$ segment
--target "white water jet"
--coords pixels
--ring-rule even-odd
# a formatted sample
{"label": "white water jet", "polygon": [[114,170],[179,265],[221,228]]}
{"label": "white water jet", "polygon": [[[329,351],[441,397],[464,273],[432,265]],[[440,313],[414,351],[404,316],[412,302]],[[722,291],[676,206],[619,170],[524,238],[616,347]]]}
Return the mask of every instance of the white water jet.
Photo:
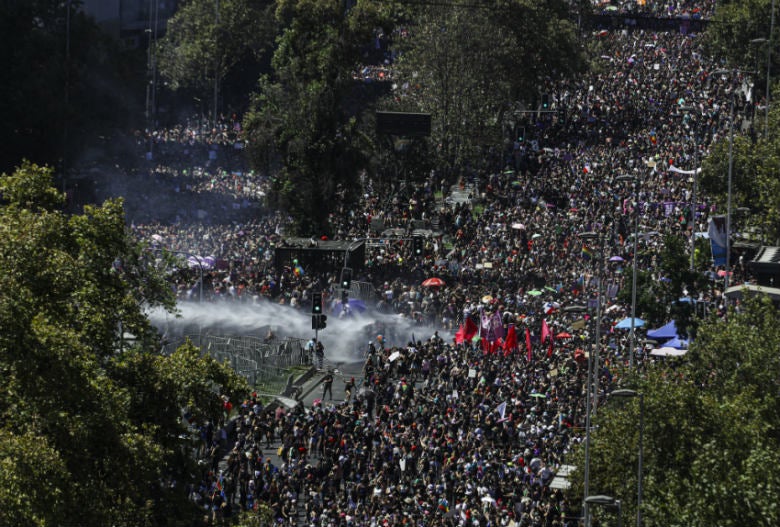
{"label": "white water jet", "polygon": [[[251,335],[265,338],[269,329],[278,337],[293,337],[308,340],[316,333],[311,327],[311,316],[310,311],[267,302],[252,304],[224,302],[214,303],[185,302],[178,305],[179,316],[170,314],[161,309],[152,310],[147,315],[160,332],[170,337],[176,337],[196,333],[206,333],[225,336],[233,335],[240,336]],[[362,359],[370,341],[378,342],[377,337],[381,335],[385,346],[404,346],[411,340],[428,340],[436,331],[431,327],[418,325],[412,321],[399,315],[388,315],[368,310],[364,312],[353,312],[349,317],[340,318],[332,312],[327,313],[327,327],[317,333],[326,350],[326,358],[332,363],[352,362]],[[440,336],[446,340],[452,336],[440,329]]]}

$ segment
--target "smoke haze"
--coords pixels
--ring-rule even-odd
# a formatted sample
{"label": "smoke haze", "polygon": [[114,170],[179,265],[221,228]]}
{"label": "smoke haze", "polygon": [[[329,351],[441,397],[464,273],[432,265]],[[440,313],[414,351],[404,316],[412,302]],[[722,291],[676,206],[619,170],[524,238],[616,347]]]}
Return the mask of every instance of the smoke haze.
{"label": "smoke haze", "polygon": [[[194,333],[206,333],[214,335],[248,335],[264,337],[271,331],[279,338],[292,337],[307,340],[313,336],[310,313],[284,305],[268,303],[248,304],[220,303],[199,303],[187,302],[179,305],[180,316],[171,315],[162,310],[154,310],[148,314],[151,321],[159,331],[170,339]],[[342,319],[328,312],[327,327],[319,332],[318,336],[325,347],[328,360],[335,363],[356,361],[362,357],[370,341],[376,342],[379,335],[385,346],[403,346],[412,340],[428,340],[435,331],[432,327],[421,326],[399,316],[366,311]],[[446,340],[452,337],[440,329],[440,335]]]}

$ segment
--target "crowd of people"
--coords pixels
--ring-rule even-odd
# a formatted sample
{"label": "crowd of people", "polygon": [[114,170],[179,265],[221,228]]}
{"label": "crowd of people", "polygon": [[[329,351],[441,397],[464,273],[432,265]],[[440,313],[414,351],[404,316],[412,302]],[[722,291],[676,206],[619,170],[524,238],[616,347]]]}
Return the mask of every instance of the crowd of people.
{"label": "crowd of people", "polygon": [[[569,354],[556,354],[530,368],[510,354],[486,355],[470,346],[452,346],[437,335],[424,342],[409,342],[407,348],[370,346],[360,387],[353,396],[337,402],[321,401],[308,408],[301,404],[290,411],[259,407],[251,400],[242,406],[223,477],[228,501],[247,509],[259,502],[268,504],[279,523],[296,524],[300,515],[305,516],[305,525],[373,526],[386,525],[507,525],[511,519],[518,525],[574,525],[578,506],[568,503],[562,491],[549,485],[572,443],[578,441],[575,427],[584,412],[582,363]],[[266,455],[274,437],[280,441],[281,464],[275,466]],[[390,360],[392,353],[403,351],[404,358]],[[406,378],[418,368],[417,383]]]}
{"label": "crowd of people", "polygon": [[[525,134],[489,152],[490,168],[465,174],[459,181],[445,182],[434,172],[424,185],[400,189],[388,197],[367,187],[361,210],[334,215],[336,239],[366,239],[366,265],[353,278],[373,286],[377,310],[441,330],[444,336],[418,342],[372,342],[363,374],[347,400],[297,406],[294,410],[268,409],[252,398],[239,408],[239,417],[224,439],[230,446],[226,469],[221,474],[214,464],[193,496],[206,507],[219,511],[267,504],[278,522],[297,522],[302,509],[311,527],[403,525],[576,526],[580,508],[548,483],[581,439],[585,412],[585,342],[593,337],[593,325],[565,307],[601,296],[601,359],[597,371],[603,397],[620,365],[634,359],[640,368],[653,367],[644,345],[629,347],[627,333],[612,330],[614,322],[631,314],[628,306],[616,300],[633,259],[656,280],[666,279],[658,261],[664,234],[678,234],[687,245],[697,232],[707,231],[709,216],[724,213],[705,195],[695,196],[692,171],[729,132],[732,100],[737,133],[750,133],[755,106],[750,79],[738,72],[726,73],[700,49],[700,35],[616,29],[592,35],[602,66],[585,76],[546,86],[552,109],[563,113],[530,115],[519,126]],[[179,207],[130,207],[133,232],[150,243],[197,259],[176,285],[180,301],[196,300],[199,289],[207,302],[273,302],[306,308],[313,290],[322,289],[327,297],[337,298],[338,275],[274,264],[273,251],[285,243],[283,215],[259,212],[269,181],[243,166],[239,120],[226,118],[220,127],[207,131],[192,124],[139,137],[139,146],[149,153],[146,191],[151,197],[160,186],[182,198]],[[497,348],[450,336],[469,319],[479,324],[497,315],[501,325],[517,327],[520,343],[508,348],[504,333]],[[715,2],[647,2],[614,3],[618,10],[710,16]],[[714,280],[695,300],[724,310],[723,281]],[[389,64],[356,71],[356,77],[378,79],[393,75]],[[416,228],[428,229],[422,254],[414,254],[408,238]],[[279,441],[282,463],[275,466],[263,452]],[[747,270],[735,260],[733,283],[748,279]],[[469,196],[453,204],[444,200],[453,189]],[[423,278],[441,277],[443,286],[422,286]],[[634,220],[639,224],[639,251],[633,252]]]}

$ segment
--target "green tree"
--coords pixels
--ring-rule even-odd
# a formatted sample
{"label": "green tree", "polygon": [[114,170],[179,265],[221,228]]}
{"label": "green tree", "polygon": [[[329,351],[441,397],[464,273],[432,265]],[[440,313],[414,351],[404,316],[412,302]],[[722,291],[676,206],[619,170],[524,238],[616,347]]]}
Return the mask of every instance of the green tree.
{"label": "green tree", "polygon": [[117,43],[104,34],[79,8],[80,1],[66,2],[58,0],[31,0],[0,3],[0,44],[5,51],[3,57],[4,80],[0,85],[0,145],[0,172],[9,171],[24,159],[70,168],[83,152],[84,144],[93,144],[96,137],[127,126],[140,111],[139,100],[142,94],[144,76],[135,68],[141,64],[134,53],[121,51]]}
{"label": "green tree", "polygon": [[[0,514],[0,523],[10,525],[128,525],[165,524],[167,518],[187,517],[190,506],[182,492],[190,476],[189,452],[177,438],[187,430],[181,417],[184,410],[204,419],[221,419],[220,395],[236,396],[247,388],[233,372],[188,346],[167,357],[157,354],[158,339],[145,314],[145,307],[174,308],[174,297],[163,276],[147,263],[146,252],[128,236],[120,200],[86,208],[83,215],[67,216],[60,211],[64,197],[51,187],[52,171],[26,162],[13,174],[0,176],[0,338],[0,369],[4,380],[0,393],[0,450],[4,455],[0,497],[7,505]],[[133,346],[122,346],[122,333],[136,336]]]}
{"label": "green tree", "polygon": [[[776,525],[780,518],[776,497],[780,489],[780,475],[760,468],[774,465],[779,459],[780,419],[778,395],[780,364],[776,351],[780,340],[780,328],[777,311],[767,298],[746,300],[737,311],[732,309],[726,322],[719,320],[704,321],[684,361],[657,364],[639,380],[627,371],[623,381],[644,395],[644,435],[643,519],[646,526],[737,526],[746,523],[765,526]],[[590,492],[603,493],[621,499],[624,506],[624,520],[636,514],[637,464],[640,407],[638,397],[628,401],[611,398],[598,412],[592,434]],[[575,500],[582,499],[582,485],[576,482],[574,490]],[[577,451],[577,465],[582,468],[583,452]]]}
{"label": "green tree", "polygon": [[[771,8],[774,0],[728,0],[720,3],[704,35],[704,41],[711,56],[724,58],[729,64],[739,65],[742,69],[754,72],[758,80],[758,94],[764,93],[766,78],[767,52],[769,46],[776,50],[778,16],[775,12],[775,32],[770,42]],[[775,72],[780,64],[776,51],[773,51],[770,57],[772,61],[771,70]],[[759,42],[755,39],[767,40]],[[775,5],[775,10],[780,6]]]}
{"label": "green tree", "polygon": [[377,10],[369,2],[361,2],[346,12],[341,1],[288,0],[278,3],[277,18],[284,29],[273,59],[273,75],[261,77],[244,125],[249,137],[250,155],[256,168],[265,168],[278,161],[280,171],[274,176],[271,201],[291,214],[295,223],[294,228],[299,234],[329,233],[329,218],[337,201],[350,203],[358,193],[357,176],[365,165],[366,136],[360,130],[360,108],[354,108],[355,84],[352,73],[371,37],[378,15]]}
{"label": "green tree", "polygon": [[[780,175],[780,143],[777,139],[776,131],[780,125],[780,113],[775,105],[770,109],[769,136],[754,140],[735,133],[729,155],[730,137],[723,138],[713,147],[711,155],[704,160],[701,181],[703,190],[715,200],[720,211],[725,214],[728,208],[728,193],[729,163],[731,157],[732,203],[732,224],[734,232],[752,228],[762,233],[767,242],[780,238]],[[736,211],[745,208],[750,211],[747,216],[738,215]]]}
{"label": "green tree", "polygon": [[[665,280],[655,280],[650,272],[637,270],[637,317],[644,317],[648,327],[657,326],[667,323],[670,318],[675,320],[678,331],[683,335],[688,334],[691,338],[695,334],[698,322],[695,316],[694,305],[689,302],[682,302],[678,300],[685,296],[697,299],[699,291],[707,290],[707,277],[697,270],[690,270],[690,249],[687,241],[676,235],[669,235],[664,238],[662,249],[659,255],[658,266]],[[631,286],[621,288],[618,294],[618,301],[630,304],[632,299]],[[626,269],[626,284],[631,284],[633,269]]]}
{"label": "green tree", "polygon": [[[711,155],[704,161],[702,183],[703,190],[716,197],[719,210],[726,211],[729,157],[732,161],[732,211],[745,206],[751,210],[747,218],[732,217],[737,229],[750,228],[761,233],[763,240],[769,243],[780,238],[780,180],[778,176],[780,167],[780,142],[776,140],[779,116],[776,104],[770,104],[768,123],[764,123],[764,113],[758,108],[753,117],[754,136],[750,138],[741,136],[739,128],[741,106],[739,96],[735,102],[736,127],[731,156],[729,152],[730,137],[724,137],[716,144]],[[777,51],[778,33],[778,5],[774,5],[775,27],[771,29],[773,0],[733,1],[721,3],[703,38],[711,54],[722,58],[729,67],[742,71],[743,76],[756,82],[753,88],[753,100],[761,105],[768,81],[775,85],[766,73],[777,72],[780,67],[780,55]],[[713,81],[727,84],[733,81],[733,73],[719,77],[713,77]],[[718,119],[728,119],[731,107],[721,108]],[[777,92],[773,89],[770,101],[776,100]],[[763,134],[765,124],[768,124],[768,134]]]}
{"label": "green tree", "polygon": [[[158,62],[161,75],[166,79],[173,90],[190,90],[208,100],[215,81],[223,82],[227,78],[234,79],[242,74],[236,69],[239,65],[255,74],[255,79],[261,65],[267,63],[277,32],[274,14],[275,2],[268,0],[188,0],[181,4],[174,16],[168,21],[167,32],[158,45]],[[222,89],[231,90],[230,86],[223,85]]]}
{"label": "green tree", "polygon": [[395,45],[400,54],[394,80],[396,87],[386,104],[391,109],[428,112],[433,116],[432,142],[437,146],[437,165],[449,172],[456,171],[467,164],[478,165],[483,145],[501,143],[504,119],[513,111],[506,101],[519,101],[529,110],[534,109],[534,101],[538,102],[542,94],[549,93],[550,82],[585,68],[585,60],[565,3],[556,1],[542,4],[523,0],[506,0],[484,5],[451,6],[423,5],[403,14],[408,17],[409,36],[398,40]]}

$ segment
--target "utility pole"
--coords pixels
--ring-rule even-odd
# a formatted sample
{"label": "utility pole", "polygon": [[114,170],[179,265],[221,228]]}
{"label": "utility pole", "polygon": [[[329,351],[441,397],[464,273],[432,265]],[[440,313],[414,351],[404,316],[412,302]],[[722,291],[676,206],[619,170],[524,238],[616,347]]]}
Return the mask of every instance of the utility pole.
{"label": "utility pole", "polygon": [[219,74],[220,66],[219,50],[220,40],[219,36],[220,32],[220,4],[219,0],[215,0],[215,6],[216,10],[215,17],[215,34],[216,38],[215,55],[214,59],[215,63],[214,71],[213,116],[213,124],[215,129],[217,127],[218,117],[218,100],[219,90],[220,72]]}

